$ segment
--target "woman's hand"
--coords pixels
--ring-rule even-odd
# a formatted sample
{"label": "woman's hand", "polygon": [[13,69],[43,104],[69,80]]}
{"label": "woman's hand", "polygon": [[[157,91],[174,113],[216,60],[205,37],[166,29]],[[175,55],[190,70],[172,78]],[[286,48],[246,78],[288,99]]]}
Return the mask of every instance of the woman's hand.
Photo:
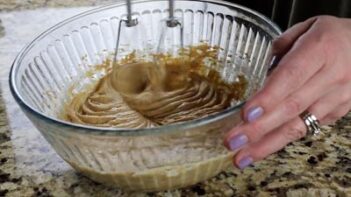
{"label": "woman's hand", "polygon": [[294,26],[273,42],[273,54],[281,58],[277,67],[268,78],[265,85],[245,106],[242,113],[244,123],[230,132],[225,139],[225,145],[232,150],[240,150],[234,159],[234,163],[240,168],[244,168],[253,162],[260,160],[281,149],[289,143],[306,136],[306,127],[299,115],[306,110],[313,114],[319,119],[321,124],[327,124],[332,123],[348,113],[351,108],[351,20],[325,16],[319,16],[298,24]]}

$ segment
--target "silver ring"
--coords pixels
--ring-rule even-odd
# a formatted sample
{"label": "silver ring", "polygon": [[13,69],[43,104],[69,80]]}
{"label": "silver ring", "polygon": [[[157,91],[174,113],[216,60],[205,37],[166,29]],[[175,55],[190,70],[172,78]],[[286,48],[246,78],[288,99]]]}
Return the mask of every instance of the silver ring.
{"label": "silver ring", "polygon": [[305,112],[301,114],[301,118],[302,118],[307,128],[308,133],[313,133],[313,135],[318,135],[321,131],[320,123],[316,116],[307,111],[305,111]]}

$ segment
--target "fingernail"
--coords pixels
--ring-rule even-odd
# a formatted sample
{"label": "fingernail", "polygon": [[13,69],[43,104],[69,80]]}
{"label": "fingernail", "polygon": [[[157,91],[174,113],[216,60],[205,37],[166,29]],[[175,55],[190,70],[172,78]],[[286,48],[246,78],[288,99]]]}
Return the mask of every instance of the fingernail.
{"label": "fingernail", "polygon": [[246,135],[242,134],[241,134],[239,135],[238,135],[231,139],[229,143],[230,149],[231,150],[233,151],[238,149],[244,145],[248,142],[248,137]]}
{"label": "fingernail", "polygon": [[251,108],[248,112],[247,119],[248,122],[252,122],[256,120],[263,115],[264,111],[262,107],[253,107],[255,108]]}
{"label": "fingernail", "polygon": [[239,161],[238,166],[240,169],[243,169],[247,167],[248,166],[253,163],[253,161],[252,157],[248,156],[244,157]]}

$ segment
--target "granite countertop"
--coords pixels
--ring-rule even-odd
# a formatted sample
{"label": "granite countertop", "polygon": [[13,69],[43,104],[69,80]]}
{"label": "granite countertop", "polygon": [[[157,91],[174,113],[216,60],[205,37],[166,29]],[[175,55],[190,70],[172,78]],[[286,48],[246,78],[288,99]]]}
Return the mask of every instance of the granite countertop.
{"label": "granite countertop", "polygon": [[[47,1],[47,6],[54,2],[49,0],[35,1],[9,1],[13,2],[25,2],[22,7],[17,4],[3,5],[4,0],[0,0],[0,9],[6,8],[7,12],[0,12],[0,58],[0,78],[1,88],[0,111],[0,196],[135,196],[282,196],[351,196],[351,114],[345,117],[334,125],[328,126],[323,128],[324,135],[317,137],[306,138],[290,145],[278,153],[255,165],[242,171],[233,168],[229,169],[210,180],[188,188],[156,193],[128,193],[93,182],[76,172],[58,156],[37,130],[22,113],[10,94],[8,84],[8,74],[12,61],[23,46],[44,30],[65,18],[91,8],[92,7],[68,8],[45,8],[32,10],[10,11],[16,8],[27,8],[29,2],[34,2],[34,8],[45,4],[39,4]],[[91,1],[80,4],[76,2],[74,5],[92,5]],[[62,0],[57,3],[66,2]]]}

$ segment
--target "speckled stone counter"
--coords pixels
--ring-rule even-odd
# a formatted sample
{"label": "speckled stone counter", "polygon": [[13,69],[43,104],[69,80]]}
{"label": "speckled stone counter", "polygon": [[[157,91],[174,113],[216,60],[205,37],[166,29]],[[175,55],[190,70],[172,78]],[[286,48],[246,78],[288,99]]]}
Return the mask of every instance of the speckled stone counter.
{"label": "speckled stone counter", "polygon": [[[9,93],[8,82],[8,74],[12,61],[23,46],[48,27],[66,18],[89,8],[75,8],[45,9],[27,11],[19,11],[0,13],[0,66],[1,99],[0,104],[0,196],[127,196],[302,196],[351,196],[351,114],[344,118],[334,125],[323,129],[324,135],[314,138],[308,138],[292,144],[285,149],[250,168],[241,171],[233,168],[222,173],[213,179],[185,189],[155,193],[126,193],[120,190],[103,186],[93,182],[77,173],[57,155],[50,146],[28,120],[20,110]],[[2,27],[4,27],[4,32],[1,32]]]}

